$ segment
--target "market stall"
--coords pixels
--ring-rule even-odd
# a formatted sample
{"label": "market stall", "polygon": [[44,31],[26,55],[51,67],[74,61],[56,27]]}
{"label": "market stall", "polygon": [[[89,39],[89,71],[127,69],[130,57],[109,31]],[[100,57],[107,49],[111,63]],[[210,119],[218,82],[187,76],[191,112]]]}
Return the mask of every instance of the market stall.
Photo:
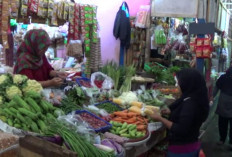
{"label": "market stall", "polygon": [[[0,116],[1,130],[7,133],[22,137],[26,135],[31,135],[54,143],[62,146],[66,149],[76,152],[78,156],[99,153],[104,156],[108,156],[112,153],[124,156],[134,156],[147,151],[165,137],[165,130],[161,123],[154,122],[149,119],[149,113],[158,112],[160,108],[165,106],[170,100],[174,101],[176,99],[170,93],[162,89],[158,90],[150,89],[149,90],[144,87],[132,92],[131,89],[132,78],[135,74],[135,70],[133,66],[126,68],[118,67],[119,76],[113,75],[116,73],[110,73],[113,66],[109,64],[103,67],[102,72],[93,73],[91,79],[72,77],[66,80],[68,82],[60,89],[43,89],[39,83],[22,75],[1,74],[0,78],[2,91],[1,96],[1,111]],[[133,151],[134,149],[139,150],[144,147],[144,151]],[[126,72],[126,79],[122,78]],[[32,152],[37,153],[32,149],[28,148]],[[22,147],[27,148],[24,143]],[[90,152],[86,152],[87,148]]]}

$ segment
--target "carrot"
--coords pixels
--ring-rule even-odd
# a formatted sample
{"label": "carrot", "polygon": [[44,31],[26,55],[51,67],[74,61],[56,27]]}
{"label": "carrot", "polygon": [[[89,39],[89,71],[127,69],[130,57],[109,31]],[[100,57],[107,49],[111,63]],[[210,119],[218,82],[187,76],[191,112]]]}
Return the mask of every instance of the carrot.
{"label": "carrot", "polygon": [[136,120],[144,123],[145,122],[144,119],[140,118],[142,117],[137,117]]}
{"label": "carrot", "polygon": [[146,125],[137,125],[137,129],[138,131],[142,131],[146,130]]}
{"label": "carrot", "polygon": [[127,117],[127,113],[119,112],[114,112],[114,115],[121,117]]}
{"label": "carrot", "polygon": [[126,122],[130,124],[131,124],[136,122],[136,118],[131,118],[127,120],[123,120]]}
{"label": "carrot", "polygon": [[113,120],[122,121],[124,120],[120,117],[116,117],[111,120],[115,121]]}
{"label": "carrot", "polygon": [[138,126],[139,125],[143,125],[145,124],[139,121],[136,121],[134,124]]}
{"label": "carrot", "polygon": [[131,112],[130,112],[126,115],[129,117],[133,117],[138,115],[138,114]]}

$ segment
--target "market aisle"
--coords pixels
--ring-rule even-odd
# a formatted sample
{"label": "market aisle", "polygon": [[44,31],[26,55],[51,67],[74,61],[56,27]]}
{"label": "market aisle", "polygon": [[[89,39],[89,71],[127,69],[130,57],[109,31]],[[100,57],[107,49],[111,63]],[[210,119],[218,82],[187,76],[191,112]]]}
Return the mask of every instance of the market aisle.
{"label": "market aisle", "polygon": [[202,146],[205,153],[206,157],[231,157],[232,155],[232,148],[231,151],[228,147],[228,139],[227,142],[224,146],[219,146],[215,143],[218,141],[219,137],[218,130],[218,126],[217,122],[218,120],[218,116],[214,116],[214,117],[208,127],[205,133],[202,138]]}

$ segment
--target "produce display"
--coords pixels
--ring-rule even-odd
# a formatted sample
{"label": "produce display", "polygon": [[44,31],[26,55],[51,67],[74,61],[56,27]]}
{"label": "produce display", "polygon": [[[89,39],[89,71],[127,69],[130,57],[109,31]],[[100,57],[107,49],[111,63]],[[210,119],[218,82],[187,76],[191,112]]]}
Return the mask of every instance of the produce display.
{"label": "produce display", "polygon": [[76,81],[79,85],[80,86],[82,86],[88,88],[92,88],[92,86],[89,79],[83,78],[77,78]]}
{"label": "produce display", "polygon": [[122,137],[133,138],[140,138],[145,136],[145,131],[141,132],[142,131],[137,131],[139,130],[135,128],[138,127],[134,124],[127,124],[126,122],[122,123],[117,122],[113,121],[109,122],[111,123],[113,127],[112,128],[110,131],[111,133],[122,136]]}
{"label": "produce display", "polygon": [[56,120],[55,120],[50,123],[46,133],[46,135],[51,136],[55,135],[59,135],[64,139],[65,143],[67,146],[68,147],[75,152],[76,152],[79,157],[86,157],[95,156],[96,154],[102,157],[112,157],[113,154],[109,153],[106,152],[99,149],[89,142],[85,140],[82,136],[76,133],[75,130],[72,129]]}
{"label": "produce display", "polygon": [[41,85],[37,81],[28,79],[26,76],[20,75],[15,75],[13,76],[9,74],[4,74],[0,76],[0,90],[1,88],[0,94],[2,103],[7,102],[14,98],[13,97],[17,95],[21,97],[32,91],[40,94],[43,89]]}
{"label": "produce display", "polygon": [[76,114],[78,114],[81,118],[81,119],[87,123],[88,123],[89,126],[97,132],[102,131],[104,129],[110,128],[112,126],[109,123],[96,116],[95,115],[88,112],[89,111],[82,110],[84,111],[77,111]]}
{"label": "produce display", "polygon": [[112,61],[111,61],[103,67],[101,71],[105,74],[113,79],[114,83],[114,87],[115,89],[120,91],[120,93],[127,92],[129,92],[131,90],[131,86],[132,78],[135,74],[135,67],[133,66],[119,66],[115,63]]}
{"label": "produce display", "polygon": [[175,85],[176,82],[175,82],[173,74],[181,70],[179,67],[175,66],[168,68],[164,67],[161,65],[157,63],[153,63],[151,64],[150,65],[150,69],[147,69],[147,72],[151,73],[155,75],[155,81],[158,83],[162,83],[170,85]]}
{"label": "produce display", "polygon": [[147,119],[140,115],[136,113],[128,111],[129,110],[125,110],[123,111],[113,112],[115,113],[111,114],[111,119],[112,117],[111,121],[122,123],[133,124],[135,124],[138,131],[146,132],[147,130],[148,123],[148,119]]}
{"label": "produce display", "polygon": [[[73,84],[65,84],[64,90],[58,89],[43,89],[40,83],[34,80],[30,80],[26,76],[20,75],[12,75],[8,74],[0,75],[0,117],[1,123],[5,123],[9,128],[14,129],[16,128],[26,132],[40,137],[45,140],[58,144],[77,153],[79,157],[94,156],[99,156],[106,157],[121,156],[125,155],[124,146],[126,149],[128,143],[132,144],[137,142],[144,141],[150,134],[148,126],[151,121],[150,116],[156,113],[160,115],[160,108],[166,104],[165,99],[174,100],[173,95],[164,95],[168,92],[176,93],[177,89],[171,88],[148,89],[147,91],[144,87],[136,91],[131,92],[131,86],[132,78],[135,74],[135,69],[133,66],[125,67],[117,66],[111,62],[102,68],[103,73],[112,78],[114,82],[114,88],[105,89],[99,88],[103,85],[104,78],[99,77],[94,80],[97,87],[92,87],[89,80],[85,78],[79,78],[74,81],[69,81]],[[170,74],[178,69],[173,68],[167,69],[162,67],[162,73],[168,70]]]}
{"label": "produce display", "polygon": [[11,126],[19,129],[23,129],[25,131],[29,131],[42,134],[46,131],[47,127],[46,122],[48,118],[50,118],[54,119],[60,115],[61,114],[62,116],[63,112],[63,111],[57,108],[53,107],[53,105],[46,101],[41,98],[40,94],[32,91],[26,93],[25,97],[20,97],[19,95],[15,95],[11,101],[7,103],[5,103],[1,105],[0,118],[1,120]]}
{"label": "produce display", "polygon": [[111,114],[112,113],[116,111],[120,111],[121,109],[118,105],[111,103],[113,102],[107,101],[106,102],[102,102],[102,103],[96,105],[96,107],[98,107],[100,109],[104,109],[106,112]]}
{"label": "produce display", "polygon": [[67,94],[67,98],[75,104],[78,105],[83,105],[87,99],[86,95],[85,94],[81,88],[79,87],[73,87],[72,89],[68,90],[66,96]]}

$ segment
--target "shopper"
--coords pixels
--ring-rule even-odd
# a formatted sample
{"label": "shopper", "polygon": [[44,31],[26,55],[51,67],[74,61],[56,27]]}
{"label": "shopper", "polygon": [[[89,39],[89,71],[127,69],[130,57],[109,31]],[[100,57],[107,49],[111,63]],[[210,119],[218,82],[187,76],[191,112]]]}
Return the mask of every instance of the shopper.
{"label": "shopper", "polygon": [[169,109],[162,110],[161,113],[164,114],[170,114],[169,119],[163,118],[160,114],[156,113],[150,116],[154,119],[163,123],[169,130],[169,144],[167,157],[198,157],[200,149],[200,142],[198,141],[199,131],[202,124],[206,119],[208,115],[209,109],[209,105],[208,94],[207,90],[206,83],[203,77],[197,70],[193,69],[184,69],[176,73],[177,83],[182,93],[180,98],[170,105]]}
{"label": "shopper", "polygon": [[34,29],[27,32],[24,38],[24,40],[17,51],[17,53],[16,58],[17,56],[16,63],[14,69],[14,73],[19,74],[26,75],[29,79],[33,79],[38,81],[39,82],[40,82],[43,87],[58,86],[62,85],[63,81],[63,79],[67,76],[66,73],[62,72],[55,71],[48,62],[45,53],[50,45],[51,45],[51,41],[47,32],[41,29]]}
{"label": "shopper", "polygon": [[216,87],[215,87],[213,96],[215,97],[217,94],[219,90],[220,92],[220,94],[217,107],[216,112],[219,116],[218,124],[219,128],[220,141],[217,143],[220,145],[224,144],[226,140],[228,129],[228,125],[230,125],[229,138],[229,143],[232,147],[232,67],[230,67],[226,72],[226,73],[221,76],[220,77],[217,81],[216,83]]}

